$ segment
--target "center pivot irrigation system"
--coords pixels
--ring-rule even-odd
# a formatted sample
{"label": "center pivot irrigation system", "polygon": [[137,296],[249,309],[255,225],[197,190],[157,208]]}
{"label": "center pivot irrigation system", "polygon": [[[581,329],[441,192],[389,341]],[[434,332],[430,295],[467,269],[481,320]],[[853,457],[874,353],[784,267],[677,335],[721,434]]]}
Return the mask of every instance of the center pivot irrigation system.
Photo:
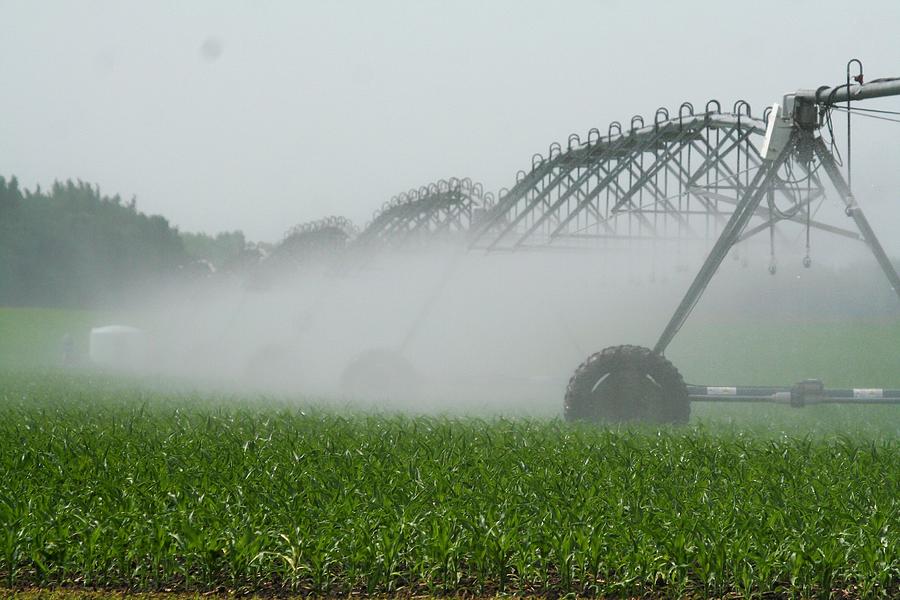
{"label": "center pivot irrigation system", "polygon": [[[868,246],[894,291],[900,296],[900,279],[851,191],[850,111],[858,111],[850,103],[872,98],[900,95],[900,77],[864,82],[860,61],[849,61],[845,85],[793,92],[765,111],[762,119],[754,118],[748,103],[739,100],[728,114],[717,101],[710,101],[700,113],[689,103],[682,104],[676,115],[659,108],[651,123],[636,115],[626,127],[614,121],[605,133],[593,128],[584,139],[572,133],[565,146],[554,142],[546,156],[534,155],[530,171],[520,171],[512,188],[501,190],[496,199],[468,179],[451,179],[402,194],[384,206],[358,235],[341,221],[348,250],[463,233],[470,249],[490,252],[556,248],[613,248],[621,244],[677,245],[691,239],[715,243],[653,348],[614,345],[590,356],[575,370],[565,392],[564,409],[568,420],[686,422],[692,401],[785,403],[798,407],[821,403],[900,404],[900,389],[827,389],[820,380],[807,380],[788,387],[721,387],[688,385],[664,354],[731,249],[757,234],[769,235],[770,272],[775,274],[775,224],[794,221],[806,230],[805,268],[810,266],[809,245],[811,229],[857,240]],[[851,229],[818,220],[815,207],[826,195],[839,198],[855,227]],[[843,165],[834,142],[832,110],[847,110],[847,145]],[[311,235],[336,224],[327,220],[301,231]]]}

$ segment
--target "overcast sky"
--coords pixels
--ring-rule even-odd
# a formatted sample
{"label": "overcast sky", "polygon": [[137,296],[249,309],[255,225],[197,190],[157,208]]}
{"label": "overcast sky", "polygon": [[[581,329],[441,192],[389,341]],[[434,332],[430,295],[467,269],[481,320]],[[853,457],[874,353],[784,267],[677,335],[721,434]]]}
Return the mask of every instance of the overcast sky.
{"label": "overcast sky", "polygon": [[[468,176],[492,190],[513,184],[516,172],[554,141],[642,113],[651,117],[658,105],[674,109],[685,99],[700,105],[713,96],[729,108],[737,98],[749,100],[756,115],[787,91],[841,82],[847,58],[861,57],[868,77],[900,76],[900,1],[588,2],[477,1],[473,2],[157,1],[0,1],[3,30],[0,43],[0,175],[16,175],[28,187],[70,177],[97,183],[106,194],[136,195],[142,211],[162,214],[184,231],[242,230],[254,240],[276,240],[292,224],[332,214],[343,214],[362,224],[394,194],[447,176]],[[858,193],[886,235],[900,217],[900,124],[866,121],[854,136],[854,181],[869,194]],[[900,98],[877,105],[900,110]]]}

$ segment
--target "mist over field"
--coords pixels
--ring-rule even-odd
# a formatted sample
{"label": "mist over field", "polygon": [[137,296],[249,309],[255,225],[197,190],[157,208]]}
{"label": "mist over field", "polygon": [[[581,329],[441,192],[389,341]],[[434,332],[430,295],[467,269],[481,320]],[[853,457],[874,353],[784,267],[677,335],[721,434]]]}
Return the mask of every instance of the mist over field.
{"label": "mist over field", "polygon": [[[171,291],[148,310],[148,328],[157,335],[160,369],[223,378],[236,384],[341,397],[341,372],[354,358],[378,348],[402,354],[422,377],[421,382],[406,381],[408,409],[495,405],[507,409],[556,397],[572,368],[585,358],[592,339],[599,335],[613,342],[637,335],[648,340],[663,317],[656,295],[672,285],[639,283],[637,272],[584,255],[554,256],[483,255],[448,248],[408,252],[388,252],[361,266],[351,263],[340,271],[312,270],[278,277],[268,290],[248,289],[239,281]],[[648,316],[637,326],[623,322],[621,315],[638,310]]]}
{"label": "mist over field", "polygon": [[[629,247],[614,251],[493,254],[421,247],[375,253],[364,261],[270,270],[261,284],[248,268],[275,246],[290,226],[334,214],[346,215],[360,226],[395,193],[452,175],[473,177],[493,193],[516,183],[516,173],[574,131],[584,140],[588,130],[642,114],[648,124],[659,105],[675,111],[687,99],[700,111],[714,97],[726,112],[745,98],[755,119],[786,92],[842,82],[848,54],[862,57],[868,78],[892,74],[895,36],[878,34],[897,12],[894,2],[872,2],[865,11],[831,2],[825,10],[806,4],[765,3],[733,20],[696,5],[574,2],[567,11],[550,5],[501,2],[483,5],[274,3],[262,9],[206,2],[166,8],[138,3],[48,4],[9,2],[3,10],[16,27],[0,40],[0,70],[17,92],[0,97],[0,157],[10,205],[31,206],[31,213],[0,220],[5,261],[0,261],[0,304],[101,309],[90,325],[125,324],[147,329],[150,349],[137,372],[176,376],[233,390],[316,395],[333,399],[386,394],[345,389],[346,366],[374,351],[407,374],[414,397],[395,403],[412,411],[445,407],[554,408],[573,369],[593,352],[618,343],[652,345],[709,248]],[[869,256],[855,246],[814,233],[811,270],[802,269],[802,231],[796,226],[777,245],[778,275],[770,277],[766,232],[722,267],[671,349],[688,376],[714,351],[698,331],[728,331],[727,320],[761,324],[893,318],[893,300]],[[891,124],[871,119],[855,119],[854,187],[890,255],[900,254],[891,224],[897,221],[897,145]],[[62,334],[73,333],[85,345],[85,324],[76,330],[54,329],[37,355],[58,357]],[[804,22],[817,52],[796,52],[797,22]],[[846,222],[834,197],[826,209]],[[820,44],[813,31],[827,31],[832,43]],[[76,206],[90,206],[96,221],[84,218]],[[211,277],[197,262],[216,266]],[[868,106],[891,109],[889,99]],[[844,115],[834,115],[841,136]]]}
{"label": "mist over field", "polygon": [[[338,407],[350,403],[415,412],[449,413],[555,414],[572,370],[592,353],[617,344],[653,345],[703,258],[702,244],[665,252],[665,248],[623,248],[615,251],[493,253],[467,251],[458,245],[440,245],[384,250],[362,258],[349,252],[338,262],[316,262],[265,270],[265,277],[251,275],[210,277],[191,282],[175,283],[136,297],[126,316],[147,331],[151,350],[135,371],[173,376],[224,391],[308,396]],[[870,323],[892,317],[895,297],[868,255],[848,243],[815,254],[817,264],[808,269],[801,267],[802,250],[779,249],[780,270],[774,277],[767,272],[766,244],[756,243],[727,260],[686,328],[686,334],[710,329],[740,338],[747,329],[762,326],[774,344],[791,345],[791,333],[778,334],[777,327],[800,328],[840,320],[859,320]],[[369,388],[350,387],[345,379],[348,367],[373,353],[391,357],[388,364],[378,364]],[[678,356],[688,355],[681,367],[690,373],[718,350],[696,344],[696,337],[673,347]],[[733,349],[734,362],[744,360],[740,344]],[[792,381],[769,381],[784,386]]]}

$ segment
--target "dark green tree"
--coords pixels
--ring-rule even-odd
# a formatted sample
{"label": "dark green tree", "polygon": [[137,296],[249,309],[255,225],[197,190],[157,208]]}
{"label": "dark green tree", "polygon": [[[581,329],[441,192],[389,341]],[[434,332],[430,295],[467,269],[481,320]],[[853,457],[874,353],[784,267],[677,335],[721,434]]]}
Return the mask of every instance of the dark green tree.
{"label": "dark green tree", "polygon": [[177,274],[180,267],[190,260],[178,231],[162,217],[145,215],[137,210],[135,199],[123,204],[120,196],[104,196],[97,187],[81,181],[55,182],[47,193],[37,188],[33,192],[19,190],[17,179],[0,178],[0,304],[21,305],[89,307],[115,304],[129,291],[151,285]]}

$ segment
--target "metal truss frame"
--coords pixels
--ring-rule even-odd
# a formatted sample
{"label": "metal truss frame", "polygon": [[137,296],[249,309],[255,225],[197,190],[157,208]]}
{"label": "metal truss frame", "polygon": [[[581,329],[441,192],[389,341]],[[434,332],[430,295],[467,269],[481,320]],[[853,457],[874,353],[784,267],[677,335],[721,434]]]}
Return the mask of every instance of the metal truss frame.
{"label": "metal truss frame", "polygon": [[[744,191],[716,242],[666,326],[653,349],[658,354],[663,354],[695,307],[712,278],[731,248],[737,243],[766,228],[771,229],[778,220],[796,220],[804,213],[807,217],[807,222],[811,227],[814,222],[810,217],[810,206],[813,200],[822,195],[822,183],[817,173],[821,167],[844,205],[846,215],[852,218],[859,233],[824,224],[818,224],[820,229],[864,242],[869,248],[895,293],[900,297],[900,277],[885,252],[861,208],[857,203],[832,154],[821,137],[810,130],[795,128],[787,144],[777,155],[764,163]],[[809,190],[816,186],[816,194],[809,193],[785,211],[776,211],[772,204],[775,191],[784,187],[794,165],[800,165],[805,171]],[[768,199],[768,220],[761,225],[744,231],[752,217],[759,216],[763,197]]]}
{"label": "metal truss frame", "polygon": [[399,194],[380,208],[354,241],[356,245],[383,244],[402,244],[414,239],[429,238],[468,232],[480,215],[493,205],[493,194],[485,193],[482,185],[467,178],[450,178]]}
{"label": "metal truss frame", "polygon": [[282,239],[274,248],[273,255],[283,259],[289,259],[295,262],[302,262],[315,255],[333,254],[344,250],[348,243],[358,235],[358,228],[348,219],[341,216],[331,216],[295,225],[286,232]]}
{"label": "metal truss frame", "polygon": [[[584,143],[576,134],[570,135],[565,152],[559,143],[551,145],[547,157],[534,155],[530,173],[519,172],[515,186],[501,194],[497,203],[472,232],[470,248],[493,251],[569,245],[584,247],[624,240],[649,240],[660,242],[691,239],[713,241],[725,225],[741,195],[763,163],[755,142],[765,133],[765,121],[752,117],[748,103],[736,102],[732,113],[721,113],[719,102],[709,101],[704,112],[696,115],[691,104],[682,104],[678,116],[672,119],[666,109],[658,109],[652,125],[644,125],[642,117],[635,117],[626,132],[618,122],[611,124],[605,137],[593,128]],[[774,194],[786,196],[790,214],[761,208],[752,214],[764,223],[757,226],[761,232],[782,219],[807,222],[807,205],[825,193],[818,179],[811,179],[817,186],[802,190],[790,186],[789,177],[772,180]],[[835,232],[840,229],[812,220],[809,226]]]}

